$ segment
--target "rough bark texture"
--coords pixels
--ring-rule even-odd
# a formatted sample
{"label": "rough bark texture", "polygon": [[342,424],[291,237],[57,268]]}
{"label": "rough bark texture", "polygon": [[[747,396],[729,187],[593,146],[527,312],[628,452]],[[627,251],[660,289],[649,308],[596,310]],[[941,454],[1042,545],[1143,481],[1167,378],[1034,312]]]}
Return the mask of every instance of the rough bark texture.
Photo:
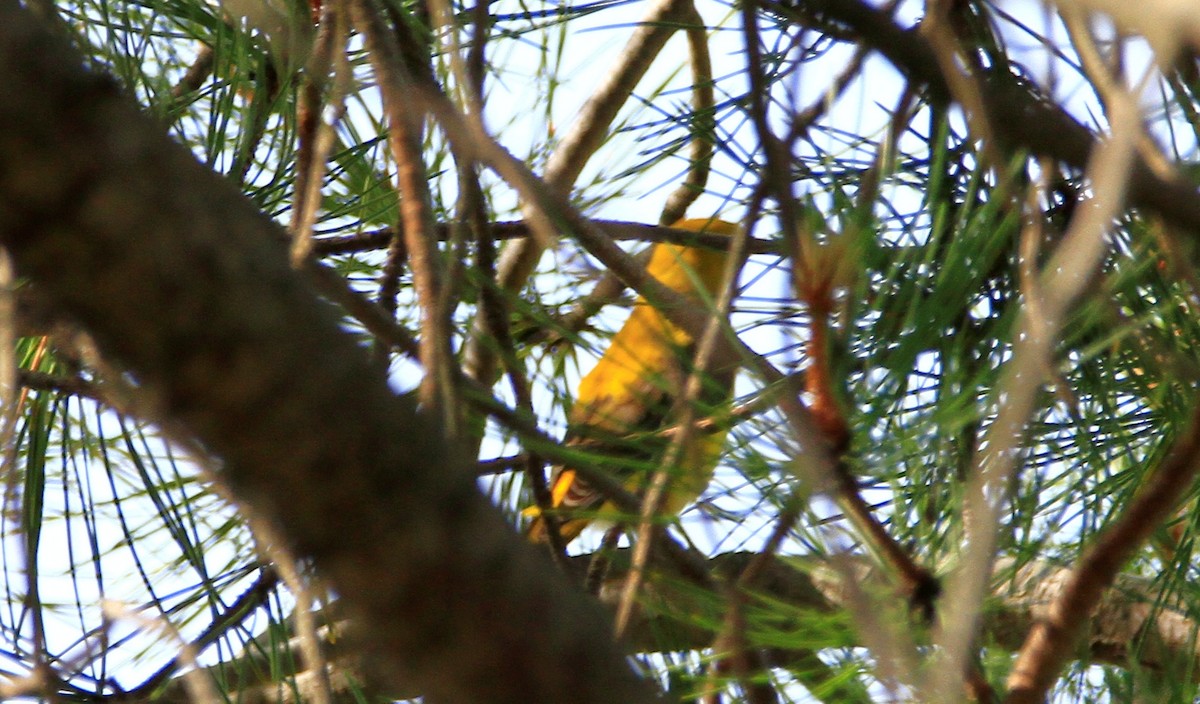
{"label": "rough bark texture", "polygon": [[19,272],[38,286],[57,309],[91,331],[104,353],[125,367],[163,418],[184,427],[224,462],[223,478],[241,501],[280,525],[299,553],[308,555],[344,600],[370,652],[392,682],[413,685],[437,702],[647,702],[652,689],[634,676],[609,636],[603,612],[572,590],[531,547],[524,545],[475,488],[465,458],[456,456],[412,403],[389,392],[385,375],[338,327],[338,317],[289,266],[276,226],[224,181],[204,168],[123,97],[110,79],[85,70],[84,61],[11,0],[0,0],[0,240],[15,257]]}

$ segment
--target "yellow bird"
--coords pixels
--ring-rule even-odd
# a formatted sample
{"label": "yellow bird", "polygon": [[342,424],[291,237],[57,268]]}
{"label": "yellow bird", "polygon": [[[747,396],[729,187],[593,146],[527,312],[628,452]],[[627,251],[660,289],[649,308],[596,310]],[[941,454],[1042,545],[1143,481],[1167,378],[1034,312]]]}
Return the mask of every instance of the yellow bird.
{"label": "yellow bird", "polygon": [[[631,492],[640,496],[652,477],[670,440],[657,432],[674,425],[673,411],[689,376],[694,356],[693,338],[667,320],[658,309],[639,297],[631,314],[595,367],[582,379],[574,405],[569,414],[565,444],[602,457],[596,464],[610,471]],[[728,252],[660,242],[653,247],[647,271],[662,284],[703,306],[715,297],[721,284]],[[551,501],[564,542],[572,541],[592,520],[619,517],[620,511],[570,467],[556,466],[552,471],[550,486]],[[663,516],[674,516],[704,490],[710,482],[727,434],[724,429],[713,432],[696,431],[678,457],[662,508]],[[703,418],[728,407],[731,399],[734,369],[709,372],[694,417]],[[687,219],[676,222],[672,227],[728,236],[737,230],[733,223],[706,219]],[[547,528],[536,505],[524,513],[534,518],[527,531],[532,542],[547,542]]]}

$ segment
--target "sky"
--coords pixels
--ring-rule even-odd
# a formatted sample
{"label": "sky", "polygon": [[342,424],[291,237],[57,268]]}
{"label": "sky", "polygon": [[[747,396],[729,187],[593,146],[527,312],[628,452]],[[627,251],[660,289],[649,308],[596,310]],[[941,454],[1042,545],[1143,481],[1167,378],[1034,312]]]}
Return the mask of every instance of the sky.
{"label": "sky", "polygon": [[[69,643],[80,631],[80,618],[96,623],[94,609],[78,609],[77,604],[95,604],[102,595],[88,579],[75,579],[67,573],[72,562],[101,572],[111,598],[116,592],[135,610],[152,588],[160,594],[184,593],[205,576],[216,579],[247,550],[245,535],[230,538],[232,511],[212,495],[195,515],[178,515],[178,529],[208,545],[202,569],[163,569],[179,559],[177,541],[153,532],[160,514],[155,496],[139,492],[144,476],[162,472],[165,493],[200,491],[194,468],[165,455],[165,449],[150,440],[146,446],[162,463],[146,468],[131,463],[137,446],[115,447],[103,458],[84,452],[67,452],[45,501],[49,512],[73,517],[47,523],[41,553],[42,597],[55,607],[54,649],[78,653]],[[493,43],[491,58],[503,70],[490,80],[486,121],[504,144],[536,168],[546,159],[540,147],[546,134],[563,134],[590,91],[603,76],[647,4],[635,1],[570,23],[570,35],[552,23],[529,34]],[[664,199],[677,182],[686,164],[678,156],[641,171],[632,169],[681,133],[640,126],[658,119],[657,109],[684,111],[690,99],[685,39],[674,36],[621,114],[620,123],[628,128],[599,150],[577,183],[584,199],[615,193],[586,209],[588,216],[655,223]],[[888,128],[888,116],[903,86],[900,76],[883,59],[870,58],[863,76],[831,107],[828,122],[851,134],[876,134]],[[715,161],[709,192],[691,207],[691,215],[740,219],[748,185],[732,177],[743,171],[737,161],[752,153],[757,140],[751,125],[728,113],[721,123],[724,144]],[[745,94],[740,26],[734,9],[724,3],[699,0],[696,8],[714,29],[710,40],[719,101]],[[823,59],[806,65],[777,98],[801,109],[822,98],[850,50],[836,47]],[[746,525],[733,532],[713,530],[701,511],[687,517],[688,532],[715,549],[753,547],[762,540],[761,525]],[[0,545],[11,591],[1,625],[29,627],[19,614],[21,558],[17,537],[9,530]],[[160,658],[143,659],[143,651],[163,648],[143,635],[119,651],[117,678],[125,685],[137,683]],[[1031,41],[1014,22],[1004,33],[1035,78],[1044,83],[1051,79],[1048,49]],[[743,282],[753,281],[763,295],[785,296],[788,287],[767,258],[756,258],[743,274]],[[1057,91],[1081,120],[1099,120],[1095,98],[1063,74]],[[715,505],[733,508],[755,499],[744,496],[738,473],[724,472],[709,493]],[[764,352],[792,345],[796,340],[772,328],[745,336],[751,347]],[[1000,3],[1004,10],[1041,31],[1040,3],[1025,0]],[[57,409],[86,418],[80,427],[113,431],[115,420],[77,404]],[[498,212],[516,218],[516,200],[510,190],[496,187],[493,204]],[[845,154],[849,148],[832,130],[813,139],[828,154]],[[548,429],[562,431],[561,411],[545,401],[539,408]],[[416,385],[413,367],[400,364],[395,368],[394,383],[401,389]],[[101,522],[91,526],[77,519],[82,504],[100,505]],[[597,323],[616,329],[625,313],[612,306]],[[544,268],[582,266],[577,260],[547,255]],[[204,625],[207,608],[181,629],[188,638]],[[900,14],[913,22],[919,17],[920,3],[905,2]],[[591,362],[585,355],[578,368],[567,373],[571,389]],[[127,547],[131,536],[136,541],[146,577]],[[501,2],[496,12],[519,11],[519,2]],[[491,442],[483,451],[502,455],[510,448]],[[92,564],[88,554],[92,544],[106,556]],[[117,632],[133,632],[139,624],[125,619]],[[532,108],[543,105],[551,84],[554,98],[547,111]],[[444,200],[453,202],[453,184],[443,184]],[[770,236],[774,229],[768,220],[758,236]],[[577,292],[564,290],[555,293],[565,301]],[[249,622],[254,631],[264,622],[258,616]],[[235,596],[248,578],[226,592]],[[748,393],[752,386],[742,383],[738,393]],[[594,536],[580,541],[583,550]],[[912,193],[914,211],[920,198]],[[378,109],[367,102],[360,109]]]}

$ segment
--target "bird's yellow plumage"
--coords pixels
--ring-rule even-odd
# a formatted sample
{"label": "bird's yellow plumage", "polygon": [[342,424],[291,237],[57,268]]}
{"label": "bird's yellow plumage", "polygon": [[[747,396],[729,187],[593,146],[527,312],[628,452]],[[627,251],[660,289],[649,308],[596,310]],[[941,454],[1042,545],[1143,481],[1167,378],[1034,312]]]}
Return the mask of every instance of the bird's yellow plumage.
{"label": "bird's yellow plumage", "polygon": [[[625,488],[639,495],[661,460],[668,440],[654,433],[673,424],[672,411],[688,378],[694,353],[693,338],[669,322],[656,307],[639,298],[628,320],[612,340],[608,349],[582,381],[568,419],[566,443],[605,458],[599,462],[615,476],[624,478]],[[647,272],[667,287],[702,305],[714,297],[722,281],[727,252],[659,242],[652,250]],[[696,432],[680,453],[662,510],[664,515],[675,515],[707,487],[723,447],[726,431]],[[553,469],[550,487],[551,504],[560,520],[560,532],[565,541],[573,540],[593,519],[616,516],[617,510],[567,466]],[[709,374],[700,398],[699,418],[729,406],[734,370],[719,370]],[[673,227],[729,236],[737,227],[727,222],[705,219],[689,219],[676,222]],[[528,529],[531,541],[545,542],[546,526],[536,506],[525,512],[535,518]]]}

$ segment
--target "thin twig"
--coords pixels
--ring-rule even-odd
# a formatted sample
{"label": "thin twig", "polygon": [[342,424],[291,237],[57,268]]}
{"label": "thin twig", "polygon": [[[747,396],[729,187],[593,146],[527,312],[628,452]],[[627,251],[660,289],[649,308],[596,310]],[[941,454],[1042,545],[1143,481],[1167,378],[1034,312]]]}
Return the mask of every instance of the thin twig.
{"label": "thin twig", "polygon": [[[496,252],[493,240],[488,232],[483,197],[472,165],[471,171],[460,177],[460,187],[464,196],[460,200],[460,207],[467,209],[476,235],[477,269],[483,279],[483,284],[479,294],[480,316],[497,348],[516,401],[518,411],[531,419],[536,419],[529,382],[523,366],[517,356],[510,329],[508,307],[503,297],[493,284]],[[535,450],[526,453],[524,466],[534,499],[546,528],[547,544],[553,559],[566,571],[566,544],[560,532],[558,518],[551,509],[552,501],[544,472],[545,462]]]}
{"label": "thin twig", "polygon": [[250,92],[249,104],[243,112],[242,127],[239,134],[228,174],[236,178],[236,183],[244,185],[248,174],[256,156],[258,148],[266,135],[272,109],[276,106],[280,91],[284,85],[274,63],[263,57],[263,69],[256,74],[256,88]]}
{"label": "thin twig", "polygon": [[[451,436],[457,435],[457,385],[451,343],[452,333],[449,317],[442,314],[442,288],[445,284],[445,272],[433,234],[434,228],[430,190],[422,155],[421,125],[424,115],[408,97],[410,85],[420,78],[409,71],[402,54],[402,43],[411,50],[419,45],[405,22],[396,22],[389,32],[373,0],[355,0],[351,5],[355,26],[363,33],[373,68],[378,79],[389,126],[389,142],[397,168],[398,194],[403,227],[403,247],[395,243],[389,250],[389,260],[394,266],[385,266],[380,295],[383,308],[390,312],[396,308],[394,282],[398,280],[399,250],[407,249],[407,261],[412,271],[414,287],[422,313],[420,347],[420,358],[425,371],[420,392],[423,403],[442,420],[446,432]],[[408,38],[401,43],[396,34]]]}
{"label": "thin twig", "polygon": [[[244,622],[254,611],[267,605],[279,581],[278,575],[270,565],[265,565],[254,583],[249,587],[218,615],[212,621],[197,637],[190,641],[192,652],[201,653],[232,628]],[[126,697],[134,701],[149,697],[188,661],[178,655],[141,683],[125,693]]]}
{"label": "thin twig", "polygon": [[317,290],[336,304],[361,323],[367,331],[390,346],[415,359],[420,355],[419,345],[412,333],[399,325],[394,318],[386,314],[378,305],[350,287],[344,278],[327,266],[311,259],[304,268]]}
{"label": "thin twig", "polygon": [[706,687],[708,695],[716,695],[720,690],[720,677],[730,671],[737,679],[746,701],[752,704],[776,704],[780,697],[768,681],[758,682],[751,680],[754,675],[765,671],[761,655],[749,647],[747,635],[746,609],[747,593],[730,584],[725,590],[726,615],[722,630],[714,641],[712,648],[716,657],[707,674]]}
{"label": "thin twig", "polygon": [[911,615],[893,601],[876,599],[857,576],[854,563],[849,553],[845,551],[832,557],[830,565],[841,577],[841,589],[846,611],[856,624],[863,645],[877,662],[875,673],[879,681],[893,696],[892,701],[904,701],[905,698],[897,696],[913,673],[921,670],[918,650],[909,632],[907,620]]}
{"label": "thin twig", "polygon": [[315,603],[312,585],[300,575],[300,563],[287,546],[287,542],[270,523],[252,514],[249,521],[258,551],[273,564],[295,600],[292,615],[300,653],[307,670],[316,674],[317,686],[306,693],[317,704],[332,704],[333,696],[329,663],[321,647],[315,615]]}
{"label": "thin twig", "polygon": [[712,161],[716,128],[712,65],[708,42],[708,33],[702,17],[696,10],[694,4],[689,3],[686,9],[681,13],[680,22],[687,23],[686,34],[688,42],[692,75],[692,90],[693,100],[690,120],[691,134],[689,166],[685,180],[677,186],[667,198],[659,220],[661,225],[669,225],[683,218],[688,208],[706,188]]}
{"label": "thin twig", "polygon": [[176,658],[189,667],[183,676],[184,686],[190,701],[200,704],[217,704],[226,700],[218,692],[216,685],[197,665],[198,650],[190,643],[184,640],[178,630],[166,618],[151,618],[112,600],[104,600],[101,604],[105,619],[109,621],[125,620],[135,624],[144,631],[157,632],[179,646],[179,654]]}
{"label": "thin twig", "polygon": [[215,62],[215,53],[211,45],[202,43],[194,60],[178,83],[171,88],[171,97],[177,101],[198,90],[212,73]]}
{"label": "thin twig", "polygon": [[[599,146],[617,114],[677,26],[680,15],[691,6],[691,0],[659,0],[649,10],[627,43],[616,65],[599,87],[580,109],[574,122],[547,163],[542,187],[562,196],[569,192],[588,160]],[[513,295],[522,288],[542,254],[556,239],[557,230],[533,200],[526,198],[524,214],[540,234],[505,249],[499,262],[497,281],[502,291]],[[475,335],[468,339],[465,354],[467,375],[490,387],[496,377],[496,359],[478,334],[482,329],[477,325]],[[490,140],[482,123],[476,122],[466,132],[475,132],[478,138]]]}
{"label": "thin twig", "polygon": [[749,110],[765,160],[765,171],[762,181],[763,188],[774,199],[779,210],[778,218],[787,252],[796,252],[800,233],[797,207],[792,188],[793,180],[791,173],[792,156],[789,147],[775,135],[770,126],[767,111],[769,92],[761,52],[761,40],[758,28],[759,4],[756,0],[744,0],[741,5],[744,43],[747,64],[746,73],[750,81]]}
{"label": "thin twig", "polygon": [[[486,206],[475,163],[469,156],[456,153],[460,195],[456,206],[461,222],[451,226],[451,232],[466,229],[465,224],[473,231],[477,257],[476,269],[484,279],[479,296],[479,317],[496,345],[516,401],[517,411],[530,419],[535,419],[530,385],[513,344],[506,301],[490,283],[495,277],[496,247],[488,227]],[[490,19],[486,3],[478,3],[472,14],[474,19],[473,41],[468,60],[463,62],[450,7],[445,2],[435,0],[433,13],[451,45],[449,53],[453,70],[466,97],[467,113],[482,121],[485,56],[484,50]],[[545,462],[535,450],[525,453],[524,467],[536,504],[539,508],[546,528],[547,544],[553,558],[565,572],[567,568],[565,546],[557,519],[550,510],[551,500],[544,473]],[[482,426],[478,431],[468,437],[482,437]],[[447,307],[443,312],[448,318],[450,312]]]}
{"label": "thin twig", "polygon": [[[343,96],[346,80],[346,61],[345,48],[348,35],[347,19],[342,3],[325,3],[313,51],[308,61],[297,100],[297,144],[295,194],[290,229],[292,239],[291,254],[293,266],[300,267],[312,254],[312,233],[321,201],[321,192],[328,156],[335,140],[334,127],[345,111]],[[324,120],[324,107],[328,101],[333,107],[332,120]],[[329,78],[331,73],[334,77],[331,91]]]}
{"label": "thin twig", "polygon": [[1124,94],[1109,107],[1113,117],[1111,137],[1096,152],[1087,173],[1093,185],[1093,197],[1078,209],[1068,231],[1037,279],[1039,320],[1032,320],[1030,310],[1024,310],[1017,324],[1012,359],[1007,363],[997,388],[1001,394],[996,417],[987,431],[974,460],[964,502],[965,547],[960,568],[950,578],[941,604],[934,640],[946,662],[937,667],[925,695],[929,701],[958,701],[963,690],[967,659],[976,636],[981,608],[993,562],[1001,514],[1015,473],[1026,424],[1040,391],[1047,357],[1052,353],[1063,318],[1094,277],[1107,247],[1104,236],[1125,204],[1125,192],[1141,129],[1133,97]]}
{"label": "thin twig", "polygon": [[708,692],[714,694],[719,691],[719,677],[726,668],[722,664],[727,658],[732,662],[734,674],[740,679],[743,690],[749,692],[757,692],[749,682],[751,671],[749,664],[752,659],[756,661],[756,670],[761,670],[761,657],[750,653],[745,621],[745,603],[748,592],[769,566],[782,543],[798,519],[802,502],[797,495],[792,495],[787,501],[765,546],[746,566],[736,579],[727,582],[722,591],[727,605],[726,617],[721,629],[713,642],[712,649],[719,659],[707,672],[706,685]]}
{"label": "thin twig", "polygon": [[732,367],[716,367],[714,360],[718,339],[723,332],[722,320],[726,324],[737,290],[738,276],[745,259],[746,230],[739,228],[738,232],[733,236],[723,272],[721,291],[712,318],[697,341],[697,348],[692,368],[680,397],[675,403],[680,429],[673,437],[643,498],[638,529],[639,538],[635,547],[633,560],[623,588],[621,600],[617,611],[615,631],[618,638],[623,635],[628,625],[645,570],[653,540],[653,532],[659,528],[656,519],[666,498],[667,484],[673,474],[680,471],[679,463],[695,434],[696,405],[711,373],[722,376],[735,374]]}
{"label": "thin twig", "polygon": [[1081,635],[1101,597],[1110,586],[1121,568],[1170,514],[1181,497],[1186,496],[1200,469],[1200,399],[1194,399],[1195,408],[1189,424],[1178,438],[1163,462],[1118,520],[1104,530],[1075,567],[1067,584],[1047,610],[1045,615],[1031,630],[1017,656],[1007,682],[1009,691],[1005,704],[1030,704],[1043,701],[1059,670],[1075,651],[1073,647]]}
{"label": "thin twig", "polygon": [[488,2],[477,0],[470,15],[472,20],[472,34],[466,62],[466,80],[468,104],[472,112],[481,113],[483,109],[485,73],[487,68],[486,47],[490,35],[491,21]]}
{"label": "thin twig", "polygon": [[601,541],[599,549],[597,549],[589,562],[584,583],[585,590],[590,594],[598,596],[611,563],[611,554],[616,548],[619,540],[625,529],[623,524],[616,524],[606,530]]}
{"label": "thin twig", "polygon": [[994,130],[988,113],[985,109],[976,71],[978,63],[973,50],[962,45],[951,24],[950,11],[957,6],[953,0],[928,0],[926,14],[920,25],[920,33],[927,39],[951,94],[964,108],[967,121],[976,140],[980,144],[985,163],[996,171],[1002,169],[1005,162],[998,151],[994,138]]}
{"label": "thin twig", "polygon": [[[665,242],[725,250],[729,245],[728,238],[722,235],[695,232],[678,228],[628,221],[606,220],[592,220],[592,224],[614,240],[653,243]],[[387,227],[343,235],[333,235],[315,238],[313,242],[313,250],[316,255],[325,256],[371,251],[385,248],[396,235],[394,228]],[[486,224],[485,235],[495,240],[509,240],[534,236],[532,225],[523,221],[504,221]],[[783,255],[784,251],[780,243],[770,240],[752,238],[747,244],[747,251],[753,255]],[[434,237],[440,242],[451,241],[456,223],[439,223],[434,225]]]}

